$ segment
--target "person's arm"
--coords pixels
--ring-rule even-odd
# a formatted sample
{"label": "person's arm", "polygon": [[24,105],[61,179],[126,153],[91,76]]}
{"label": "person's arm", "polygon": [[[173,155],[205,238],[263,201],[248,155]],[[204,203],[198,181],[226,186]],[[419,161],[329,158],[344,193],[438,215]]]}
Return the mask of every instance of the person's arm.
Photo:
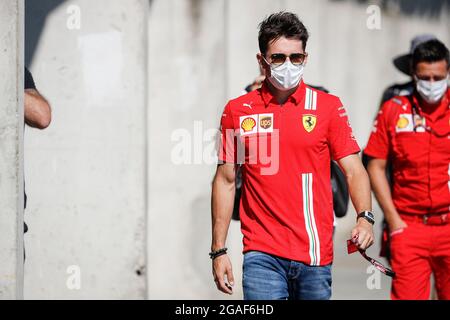
{"label": "person's arm", "polygon": [[368,165],[368,171],[373,190],[376,198],[384,214],[384,216],[388,224],[390,232],[406,227],[406,224],[402,220],[396,209],[392,199],[390,186],[386,176],[386,168],[387,160],[383,159],[370,159]]}
{"label": "person's arm", "polygon": [[[336,98],[335,107],[330,110],[330,121],[328,135],[328,140],[332,159],[337,161],[345,174],[351,199],[357,214],[366,211],[371,211],[371,194],[369,178],[358,155],[360,149],[357,143],[351,128],[346,109],[338,98]],[[359,249],[365,250],[373,244],[373,229],[371,223],[360,217],[352,231],[351,235]]]}
{"label": "person's arm", "polygon": [[378,114],[366,148],[364,151],[368,160],[367,168],[374,194],[382,210],[391,232],[404,227],[407,225],[401,219],[394,205],[392,198],[390,185],[386,175],[386,168],[391,152],[392,130],[396,123],[398,117],[395,111],[402,103],[399,97],[396,99],[391,99],[384,104]]}
{"label": "person's arm", "polygon": [[50,125],[51,119],[51,109],[49,104],[44,97],[41,96],[37,90],[33,89],[25,89],[24,102],[25,123],[30,126],[34,128],[41,129],[45,129]]}
{"label": "person's arm", "polygon": [[[370,182],[368,175],[358,155],[357,154],[353,154],[340,159],[338,162],[342,169],[346,177],[350,195],[352,202],[357,213],[360,213],[364,211],[372,211]],[[357,244],[358,248],[365,250],[373,244],[374,240],[373,228],[372,224],[365,219],[359,218],[351,234],[352,238],[357,237]]]}
{"label": "person's arm", "polygon": [[[226,163],[218,165],[215,177],[213,181],[212,190],[212,238],[211,251],[215,251],[224,248],[231,219],[234,204],[235,188],[235,164]],[[212,265],[214,280],[218,289],[223,292],[228,294],[232,294],[232,287],[234,284],[234,279],[231,262],[227,254],[214,258]]]}

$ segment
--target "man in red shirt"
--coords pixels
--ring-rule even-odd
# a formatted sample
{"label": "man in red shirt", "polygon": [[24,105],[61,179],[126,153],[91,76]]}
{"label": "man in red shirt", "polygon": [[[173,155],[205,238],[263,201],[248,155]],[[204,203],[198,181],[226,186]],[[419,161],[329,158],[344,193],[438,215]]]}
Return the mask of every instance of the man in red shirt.
{"label": "man in red shirt", "polygon": [[346,174],[350,192],[356,211],[360,214],[352,234],[359,248],[366,249],[373,243],[370,184],[367,174],[357,154],[360,150],[352,133],[346,112],[339,98],[306,86],[302,80],[304,67],[307,61],[306,45],[309,33],[294,13],[282,12],[271,15],[260,24],[258,61],[265,74],[265,80],[262,88],[230,101],[225,107],[221,121],[222,137],[218,165],[212,188],[212,243],[213,275],[218,289],[231,295],[234,281],[231,263],[226,253],[225,243],[233,207],[236,164],[243,164],[243,186],[240,209],[244,248],[243,279],[244,299],[329,299],[331,295],[331,265],[333,258],[333,211],[330,181],[330,158],[337,160]]}
{"label": "man in red shirt", "polygon": [[[430,40],[418,46],[412,56],[412,72],[415,83],[415,90],[411,95],[394,97],[383,105],[377,118],[365,152],[371,158],[368,168],[374,192],[388,222],[391,238],[391,266],[397,274],[392,283],[391,298],[396,299],[428,299],[430,294],[430,275],[434,274],[439,299],[450,299],[450,181],[449,177],[450,171],[450,92],[448,88],[449,70],[449,50],[438,40]],[[385,169],[388,159],[393,165],[393,185],[391,190],[386,178]]]}

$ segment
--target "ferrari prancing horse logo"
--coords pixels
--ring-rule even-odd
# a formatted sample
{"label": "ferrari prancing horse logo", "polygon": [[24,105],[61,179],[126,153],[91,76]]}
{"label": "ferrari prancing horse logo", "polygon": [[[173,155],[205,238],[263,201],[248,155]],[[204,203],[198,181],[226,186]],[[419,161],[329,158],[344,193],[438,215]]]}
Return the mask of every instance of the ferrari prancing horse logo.
{"label": "ferrari prancing horse logo", "polygon": [[317,121],[317,119],[315,115],[313,115],[307,114],[309,115],[303,115],[303,121],[302,119],[304,129],[309,133],[313,131],[316,125]]}

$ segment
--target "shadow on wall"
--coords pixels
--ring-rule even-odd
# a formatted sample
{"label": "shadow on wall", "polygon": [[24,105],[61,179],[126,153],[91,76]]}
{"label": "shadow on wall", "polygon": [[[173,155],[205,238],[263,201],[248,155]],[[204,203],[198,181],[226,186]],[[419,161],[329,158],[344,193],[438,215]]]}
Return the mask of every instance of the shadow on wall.
{"label": "shadow on wall", "polygon": [[[45,23],[47,15],[67,0],[25,0],[25,65],[30,66]],[[406,15],[414,15],[434,17],[439,16],[443,9],[450,13],[450,0],[381,0],[380,5],[384,12],[399,12]],[[200,9],[202,0],[190,0],[191,4],[191,9],[194,23],[198,20],[198,16],[201,14]],[[349,1],[356,2],[362,5],[369,5],[374,2],[371,0],[329,0],[337,2]],[[149,0],[150,8],[153,0]]]}
{"label": "shadow on wall", "polygon": [[[29,67],[33,60],[34,54],[36,50],[48,15],[67,0],[25,0],[25,66]],[[150,8],[151,7],[153,0],[148,0]],[[192,0],[197,1],[199,0]]]}
{"label": "shadow on wall", "polygon": [[[380,0],[378,3],[384,12],[393,13],[398,13],[406,15],[413,15],[432,18],[437,17],[445,10],[450,13],[450,0],[384,0]],[[368,6],[372,4],[378,4],[371,0],[330,0],[337,2],[349,1],[356,2],[360,4]]]}
{"label": "shadow on wall", "polygon": [[47,16],[55,9],[59,6],[63,4],[67,0],[26,0],[25,3],[25,64],[28,68],[33,60],[34,55],[41,36],[41,34],[45,24]]}

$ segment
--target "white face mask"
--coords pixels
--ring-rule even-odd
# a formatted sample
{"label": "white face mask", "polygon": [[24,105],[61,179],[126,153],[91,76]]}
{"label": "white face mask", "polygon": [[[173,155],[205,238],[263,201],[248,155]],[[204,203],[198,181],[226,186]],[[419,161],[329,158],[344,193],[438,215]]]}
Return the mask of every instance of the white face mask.
{"label": "white face mask", "polygon": [[286,91],[295,88],[300,82],[303,76],[304,70],[304,65],[297,65],[299,66],[294,65],[289,61],[286,60],[282,65],[278,66],[274,66],[270,65],[271,71],[271,75],[268,79],[272,85],[276,88],[281,91]]}
{"label": "white face mask", "polygon": [[422,80],[416,78],[416,88],[422,98],[428,103],[433,104],[438,102],[443,96],[447,90],[448,86],[448,75],[447,78],[439,81],[434,81],[434,82]]}

